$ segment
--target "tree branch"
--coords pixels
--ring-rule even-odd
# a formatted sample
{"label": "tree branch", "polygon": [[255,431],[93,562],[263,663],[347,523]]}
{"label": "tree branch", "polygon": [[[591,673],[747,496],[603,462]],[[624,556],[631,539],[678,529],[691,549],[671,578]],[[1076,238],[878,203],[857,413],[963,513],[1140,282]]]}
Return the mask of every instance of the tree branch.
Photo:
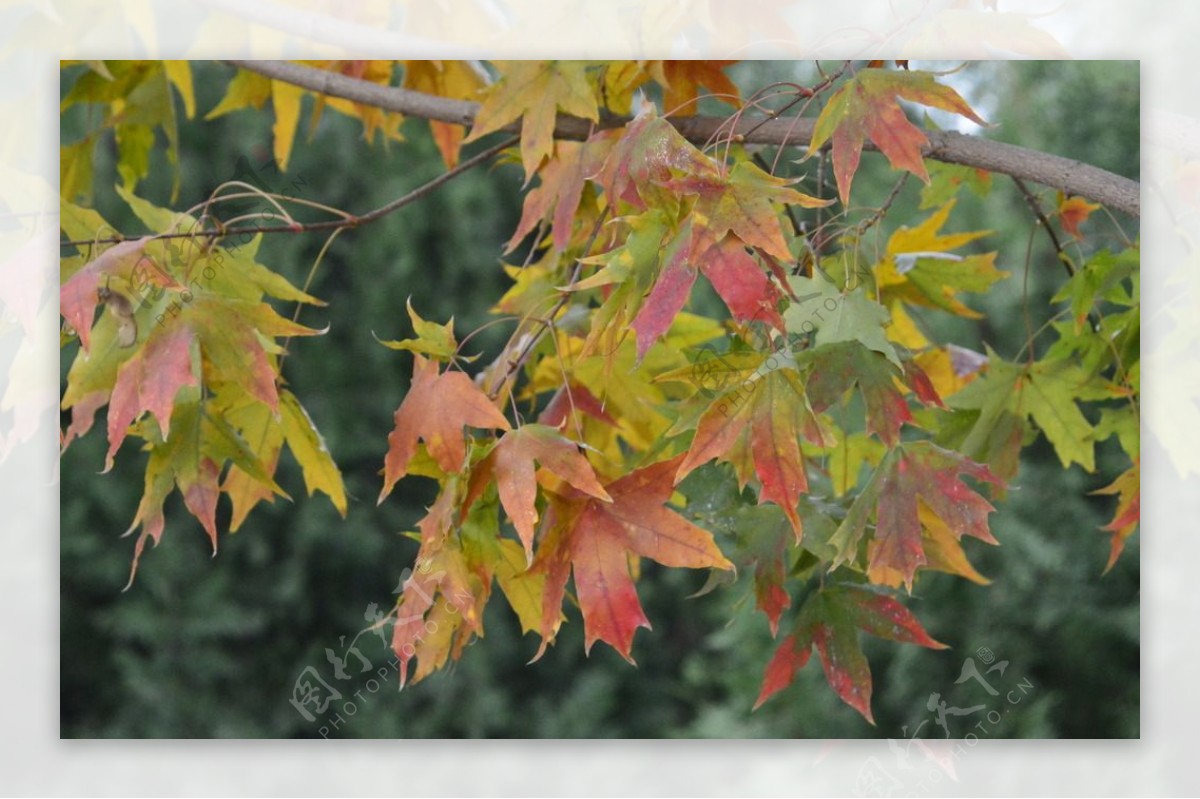
{"label": "tree branch", "polygon": [[[1140,183],[1082,162],[1000,142],[948,131],[923,131],[930,143],[923,149],[927,158],[981,169],[1023,179],[1080,196],[1135,217],[1140,216]],[[233,61],[226,63],[304,88],[406,115],[471,127],[480,104],[435,96],[397,87],[387,87],[336,73],[283,61]],[[782,146],[807,146],[811,140],[815,119],[767,119],[743,116],[732,127],[725,118],[703,117],[671,118],[671,123],[692,143],[706,143],[723,128],[746,143]],[[591,121],[560,115],[555,131],[556,138],[582,140],[597,127]],[[603,120],[601,127],[617,127],[629,121],[625,118]],[[515,124],[508,129],[515,133],[520,129]]]}

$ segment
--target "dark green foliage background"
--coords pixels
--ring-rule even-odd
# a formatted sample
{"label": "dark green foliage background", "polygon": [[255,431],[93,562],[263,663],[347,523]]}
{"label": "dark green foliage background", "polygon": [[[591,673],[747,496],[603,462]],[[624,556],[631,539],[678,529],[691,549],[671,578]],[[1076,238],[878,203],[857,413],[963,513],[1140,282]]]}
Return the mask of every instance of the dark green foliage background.
{"label": "dark green foliage background", "polygon": [[[284,375],[306,406],[343,470],[352,501],[344,522],[323,497],[307,499],[297,466],[285,455],[278,480],[298,501],[259,507],[211,560],[206,535],[173,496],[162,546],[145,554],[136,584],[124,594],[133,541],[117,537],[130,525],[140,494],[144,457],[127,443],[112,473],[102,476],[104,423],[65,454],[61,471],[61,733],[63,737],[313,737],[321,733],[289,704],[293,683],[307,665],[333,681],[324,653],[363,628],[369,603],[388,606],[401,571],[411,564],[416,544],[404,537],[433,496],[431,481],[409,479],[380,507],[374,506],[392,413],[407,389],[412,360],[373,341],[407,336],[406,297],[428,319],[455,318],[460,337],[489,319],[487,310],[510,284],[497,266],[500,248],[519,218],[520,169],[503,165],[466,174],[417,204],[335,241],[312,289],[330,307],[305,310],[301,322],[330,329],[327,336],[295,342]],[[1032,683],[1034,689],[986,734],[992,737],[1136,737],[1139,733],[1139,538],[1109,575],[1101,576],[1109,544],[1095,529],[1111,518],[1113,499],[1086,496],[1123,469],[1114,441],[1099,447],[1099,474],[1063,469],[1042,440],[1025,455],[1017,485],[991,522],[1002,547],[968,546],[968,555],[994,584],[982,587],[942,574],[925,574],[907,604],[949,651],[865,641],[874,676],[876,728],[835,699],[814,662],[781,695],[750,713],[773,642],[749,595],[749,578],[691,600],[704,575],[648,565],[638,588],[654,630],[636,635],[636,670],[603,644],[584,657],[581,621],[573,608],[558,642],[539,663],[525,665],[538,646],[498,599],[487,612],[486,635],[454,666],[398,693],[394,676],[372,694],[364,674],[339,685],[347,695],[360,692],[355,712],[330,737],[903,737],[924,719],[930,693],[965,708],[986,698],[974,684],[954,685],[964,658],[985,646],[1010,663],[1001,684]],[[997,127],[986,135],[1087,161],[1138,178],[1138,73],[1136,63],[972,64],[972,100]],[[359,213],[382,204],[440,173],[441,162],[419,121],[406,123],[407,143],[367,146],[356,122],[327,111],[310,141],[299,135],[286,178],[263,171],[267,186]],[[1029,287],[1036,328],[1063,273],[1010,181],[997,175],[993,192],[983,200],[963,191],[952,229],[995,229],[979,248],[1000,250],[998,265],[1014,274],[975,306],[988,314],[983,324],[927,318],[959,344],[977,347],[984,340],[1011,359],[1026,339],[1020,300],[1027,246],[1032,246]],[[211,122],[181,123],[183,182],[178,208],[192,204],[234,174],[239,157],[263,165],[270,155],[270,114],[242,112]],[[283,236],[264,242],[260,259],[301,285],[322,242],[317,236]],[[96,208],[123,231],[137,231],[137,223],[109,187],[117,180],[111,136],[96,151]],[[857,202],[880,203],[898,177],[869,154],[853,191]],[[200,115],[216,104],[233,70],[197,63],[195,73]],[[919,182],[911,179],[884,225],[880,247],[894,226],[919,222]],[[750,63],[736,67],[735,79],[751,89],[797,69],[793,64]],[[170,174],[160,148],[139,194],[169,206]],[[62,121],[62,143],[76,142],[87,125],[86,114],[74,109]],[[496,325],[472,340],[476,351],[496,353],[509,328]],[[388,661],[379,639],[367,634],[358,641],[377,669]],[[1088,223],[1101,246],[1119,247],[1106,217]],[[1127,234],[1136,235],[1136,220],[1121,219]],[[74,349],[63,351],[63,378]],[[77,73],[65,70],[64,92]]]}

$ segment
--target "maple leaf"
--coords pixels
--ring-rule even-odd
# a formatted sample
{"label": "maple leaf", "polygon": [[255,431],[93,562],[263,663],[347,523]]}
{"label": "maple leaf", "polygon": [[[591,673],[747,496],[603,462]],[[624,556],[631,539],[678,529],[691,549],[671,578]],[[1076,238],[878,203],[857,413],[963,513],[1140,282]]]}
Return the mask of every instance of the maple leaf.
{"label": "maple leaf", "polygon": [[225,94],[215,107],[208,112],[204,119],[209,121],[234,111],[249,107],[261,109],[271,97],[271,80],[263,75],[239,68],[226,88]]}
{"label": "maple leaf", "polygon": [[395,483],[406,474],[419,440],[424,440],[429,453],[444,472],[455,473],[463,468],[466,455],[463,430],[466,426],[510,430],[510,425],[503,415],[465,373],[452,370],[440,373],[436,362],[415,353],[413,381],[409,392],[395,413],[395,428],[388,436],[389,448],[385,459],[384,484],[378,502],[382,501],[391,491]]}
{"label": "maple leaf", "polygon": [[789,520],[787,524],[778,523],[772,524],[766,523],[752,526],[753,577],[756,606],[767,618],[772,638],[777,635],[779,622],[783,614],[791,604],[791,598],[785,586],[792,551],[788,545],[794,540],[794,531]]}
{"label": "maple leaf", "polygon": [[674,319],[686,304],[698,271],[705,276],[729,309],[735,320],[767,323],[782,331],[785,322],[776,309],[783,295],[737,238],[725,234],[721,240],[712,240],[710,230],[694,227],[690,219],[682,225],[661,253],[661,268],[650,291],[640,303],[633,289],[623,295],[626,308],[636,306],[638,310],[631,325],[636,333],[639,360],[670,327]]}
{"label": "maple leaf", "polygon": [[[396,112],[387,111],[374,105],[315,92],[310,131],[315,130],[326,106],[348,116],[358,119],[364,128],[364,139],[369,143],[374,141],[376,132],[380,132],[383,138],[398,141],[404,140],[400,130],[404,117]],[[305,61],[299,62],[316,68],[334,72],[381,86],[390,86],[398,62],[384,59],[354,60]],[[291,140],[298,124],[301,94],[297,93],[294,97],[281,97],[279,90],[280,81],[273,81],[272,102],[276,110],[276,134]],[[281,111],[281,101],[286,104],[286,119]],[[286,167],[286,161],[280,161],[281,168]],[[277,137],[275,146],[278,153],[279,141]]]}
{"label": "maple leaf", "polygon": [[[1076,335],[1082,331],[1089,314],[1095,310],[1097,303],[1103,301],[1126,307],[1135,307],[1138,303],[1137,277],[1140,257],[1136,249],[1128,249],[1116,254],[1106,250],[1095,253],[1067,280],[1052,298],[1053,303],[1069,301]],[[1064,336],[1054,347],[1064,346],[1076,337]],[[1111,314],[1105,314],[1102,322],[1108,322]],[[1105,343],[1104,347],[1107,351],[1111,345]]]}
{"label": "maple leaf", "polygon": [[687,221],[673,232],[665,215],[661,211],[651,210],[635,216],[621,218],[620,222],[629,229],[623,242],[611,250],[583,262],[605,264],[596,273],[572,285],[572,292],[613,286],[593,317],[583,353],[590,354],[603,347],[610,356],[615,354],[630,327],[636,332],[639,361],[654,342],[666,332],[686,302],[695,277],[695,268],[687,261],[692,238],[692,227]]}
{"label": "maple leaf", "polygon": [[144,493],[127,535],[141,526],[141,532],[136,540],[128,587],[133,584],[140,558],[147,541],[159,544],[165,525],[162,505],[174,487],[178,487],[188,511],[200,521],[209,537],[215,554],[217,547],[216,506],[219,493],[218,478],[224,464],[230,461],[246,473],[271,488],[278,489],[259,458],[227,423],[200,402],[193,399],[174,404],[170,427],[173,433],[166,441],[155,434],[154,427],[143,425],[140,432],[151,444],[145,474]]}
{"label": "maple leaf", "polygon": [[647,82],[653,79],[663,85],[666,81],[660,61],[608,61],[603,65],[601,73],[601,84],[602,94],[606,107],[614,114],[623,116],[631,114],[633,101],[636,90]]}
{"label": "maple leaf", "polygon": [[811,278],[793,275],[789,280],[795,298],[783,314],[788,331],[795,333],[816,333],[815,344],[820,345],[851,341],[856,341],[869,349],[882,353],[894,364],[899,367],[901,363],[893,345],[887,339],[884,329],[890,322],[890,316],[884,307],[870,299],[862,286],[844,292],[824,276]]}
{"label": "maple leaf", "polygon": [[464,142],[474,141],[517,120],[521,119],[521,138],[520,149],[527,183],[553,149],[553,135],[559,111],[594,121],[599,121],[599,111],[593,89],[586,72],[588,66],[585,62],[567,61],[515,61],[496,64],[502,77],[490,87],[475,117],[474,126]]}
{"label": "maple leaf", "polygon": [[525,550],[527,560],[532,563],[534,530],[538,517],[535,505],[537,486],[535,475],[535,462],[579,491],[603,501],[611,501],[585,457],[579,452],[575,443],[565,438],[554,428],[539,424],[527,424],[504,434],[472,474],[472,483],[477,486],[495,479],[500,501],[517,531]]}
{"label": "maple leaf", "polygon": [[267,304],[211,295],[197,295],[177,313],[176,322],[192,327],[200,341],[204,364],[204,383],[215,385],[227,383],[236,385],[274,410],[278,407],[278,373],[263,339],[270,341],[277,336],[313,336],[322,332],[295,323],[281,316]]}
{"label": "maple leaf", "polygon": [[[364,127],[364,139],[369,143],[373,142],[377,131],[385,138],[403,142],[403,135],[399,132],[404,119],[400,113],[387,111],[374,105],[316,92],[314,105],[312,127],[318,122],[325,104],[341,113],[358,119]],[[349,77],[383,86],[390,86],[399,62],[387,59],[315,61],[306,63],[319,68],[338,72]]]}
{"label": "maple leaf", "polygon": [[[981,585],[988,585],[991,581],[978,572],[967,558],[959,539],[944,521],[922,503],[918,503],[918,516],[921,526],[921,542],[927,561],[922,568],[954,574]],[[873,562],[867,568],[868,579],[873,584],[897,589],[904,582],[905,576],[901,571],[881,561]]]}
{"label": "maple leaf", "polygon": [[[403,350],[427,356],[434,360],[449,362],[458,356],[458,345],[453,332],[453,317],[446,324],[439,324],[425,320],[415,311],[410,296],[406,302],[407,310],[417,338],[392,341],[376,340],[391,349]],[[464,360],[473,360],[471,357]]]}
{"label": "maple leaf", "polygon": [[1112,534],[1110,554],[1104,570],[1105,574],[1112,569],[1124,548],[1125,540],[1134,534],[1140,522],[1140,463],[1135,459],[1134,464],[1108,485],[1090,493],[1098,495],[1118,494],[1118,504],[1112,520],[1100,529]]}
{"label": "maple leaf", "polygon": [[816,122],[809,149],[811,155],[831,139],[834,170],[842,203],[848,203],[851,184],[858,166],[864,142],[869,138],[888,159],[894,168],[907,170],[928,183],[929,179],[922,159],[922,147],[929,143],[922,131],[910,122],[897,101],[903,99],[961,115],[981,125],[987,125],[954,89],[937,82],[935,76],[929,72],[864,69],[844,83],[831,97]]}
{"label": "maple leaf", "polygon": [[650,206],[670,208],[678,204],[677,192],[663,187],[681,176],[697,182],[707,178],[718,183],[723,180],[722,167],[717,161],[704,154],[679,133],[668,121],[655,115],[649,108],[628,124],[610,152],[597,178],[614,207],[620,200],[641,212]]}
{"label": "maple leaf", "polygon": [[881,299],[896,315],[895,304],[899,301],[941,309],[967,318],[980,318],[981,314],[967,307],[956,295],[962,292],[985,292],[995,283],[1008,277],[1008,273],[998,270],[995,266],[996,253],[959,255],[949,252],[990,234],[991,230],[944,234],[940,232],[956,204],[956,200],[950,200],[916,227],[901,227],[889,238],[886,257],[876,266],[876,277]]}
{"label": "maple leaf", "polygon": [[782,363],[782,355],[772,355],[758,371],[731,391],[716,399],[700,418],[692,443],[676,475],[677,483],[698,466],[715,458],[731,463],[743,488],[753,474],[763,485],[758,502],[773,502],[781,508],[791,523],[798,543],[803,532],[797,508],[801,494],[807,491],[808,485],[800,443],[801,436],[818,445],[825,445],[825,436],[809,402],[798,371]]}
{"label": "maple leaf", "polygon": [[346,491],[342,477],[323,438],[305,409],[291,391],[283,390],[280,394],[282,433],[290,451],[300,466],[309,497],[318,491],[326,494],[343,519],[348,511]]}
{"label": "maple leaf", "polygon": [[[897,387],[897,381],[903,374],[881,353],[868,349],[855,340],[819,346],[797,355],[797,362],[807,368],[806,392],[814,411],[819,413],[838,403],[847,391],[856,386],[863,397],[867,419],[867,432],[877,434],[890,447],[899,442],[899,432],[902,425],[914,420],[904,396]],[[916,396],[924,402],[931,403],[937,397],[923,388]]]}
{"label": "maple leaf", "polygon": [[[255,450],[267,473],[272,475],[276,472],[280,455],[284,442],[283,426],[278,424],[270,408],[264,404],[242,395],[235,405],[223,409],[222,413],[227,422],[240,431],[245,440],[254,442]],[[221,485],[221,490],[229,496],[232,507],[230,531],[235,532],[242,526],[252,509],[261,501],[272,501],[277,492],[290,499],[286,493],[274,490],[267,484],[235,465],[229,469]],[[284,391],[283,396],[291,393]]]}
{"label": "maple leaf", "polygon": [[691,235],[690,224],[672,238],[663,253],[661,270],[650,291],[642,302],[631,326],[636,333],[638,359],[642,358],[653,343],[659,339],[669,328],[673,320],[686,303],[697,274],[693,265],[689,263]]}
{"label": "maple leaf", "polygon": [[[450,60],[438,61],[421,61],[411,60],[404,62],[403,86],[416,91],[452,99],[472,100],[484,84],[481,77],[467,62]],[[431,133],[447,168],[452,170],[458,163],[461,144],[465,134],[463,126],[430,119]]]}
{"label": "maple leaf", "polygon": [[660,80],[664,88],[663,109],[670,116],[689,116],[697,113],[697,99],[701,86],[709,89],[718,100],[737,106],[741,101],[738,87],[722,72],[725,68],[738,62],[713,60],[666,60],[661,63],[662,74]]}
{"label": "maple leaf", "polygon": [[579,208],[586,181],[600,170],[617,134],[617,131],[600,131],[584,142],[559,141],[555,143],[555,154],[540,170],[541,183],[526,194],[521,218],[515,231],[507,243],[505,252],[510,252],[545,219],[551,219],[552,244],[557,251],[566,250],[577,221],[576,213]]}
{"label": "maple leaf", "polygon": [[719,240],[728,232],[732,232],[748,246],[758,247],[769,254],[786,261],[792,259],[780,222],[777,207],[788,204],[809,208],[825,207],[831,203],[788,188],[789,180],[770,175],[749,161],[740,161],[727,173],[714,162],[713,167],[656,182],[680,194],[695,194],[697,199],[691,215],[698,228],[708,229],[711,240]]}
{"label": "maple leaf", "polygon": [[[632,315],[640,358],[669,327],[672,320],[687,302],[697,271],[704,274],[738,321],[759,321],[784,329],[777,309],[782,294],[745,248],[749,247],[783,260],[792,258],[778,216],[785,203],[813,207],[829,204],[787,187],[788,181],[770,175],[748,162],[740,162],[727,172],[721,164],[703,154],[663,119],[645,113],[630,123],[611,151],[598,178],[608,195],[646,212],[637,217],[643,232],[657,232],[660,241],[681,197],[695,197],[686,219],[676,227],[660,254],[656,251],[626,251],[641,268],[635,272],[616,259],[605,269],[573,288],[587,288],[613,282],[632,274],[650,290],[618,287],[598,319],[608,328]],[[651,235],[643,235],[639,242],[654,245]]]}
{"label": "maple leaf", "polygon": [[898,445],[886,454],[867,485],[855,500],[830,542],[839,550],[832,567],[854,559],[870,517],[875,516],[875,529],[867,550],[867,569],[890,580],[892,571],[898,573],[911,591],[915,570],[929,564],[922,533],[921,502],[946,526],[956,540],[967,534],[991,544],[997,543],[988,528],[987,514],[994,510],[991,504],[959,479],[959,473],[999,486],[1004,484],[986,468],[957,453],[925,441]]}
{"label": "maple leaf", "polygon": [[101,289],[121,293],[122,289],[111,285],[113,279],[117,279],[117,285],[127,287],[134,283],[136,273],[147,285],[180,287],[178,283],[161,269],[154,258],[145,251],[153,238],[147,237],[121,242],[110,247],[65,280],[60,288],[60,314],[78,334],[83,350],[90,350],[92,324]]}
{"label": "maple leaf", "polygon": [[1091,213],[1100,208],[1100,204],[1090,203],[1081,197],[1076,196],[1062,197],[1057,209],[1063,230],[1078,241],[1082,241],[1083,236],[1079,229],[1080,225],[1087,220]]}
{"label": "maple leaf", "polygon": [[169,426],[176,395],[185,386],[199,386],[193,362],[193,347],[196,337],[191,328],[181,325],[174,325],[164,329],[155,329],[139,352],[120,366],[112,392],[108,417],[109,448],[106,457],[105,472],[113,467],[113,457],[123,441],[130,423],[144,412],[150,412],[156,418],[163,438],[168,438]]}
{"label": "maple leaf", "polygon": [[987,170],[939,161],[929,161],[927,167],[930,177],[930,183],[921,188],[919,210],[925,210],[942,206],[957,195],[964,186],[969,188],[977,197],[986,197],[990,192],[992,185],[992,173]]}
{"label": "maple leaf", "polygon": [[968,420],[965,434],[950,428],[942,438],[947,442],[958,442],[956,448],[978,461],[1003,463],[1002,473],[1015,473],[1017,455],[1024,430],[1024,420],[1031,418],[1053,446],[1064,468],[1079,462],[1089,473],[1095,469],[1094,446],[1097,434],[1078,407],[1079,400],[1089,397],[1092,380],[1078,365],[1064,360],[1045,360],[1029,364],[1014,364],[1003,361],[988,348],[988,372],[948,399],[948,405],[957,411],[978,412]]}
{"label": "maple leaf", "polygon": [[296,130],[298,126],[302,99],[304,92],[300,87],[274,79],[271,83],[271,100],[275,115],[274,123],[272,128],[274,157],[281,170],[286,169],[289,161]]}
{"label": "maple leaf", "polygon": [[705,247],[695,257],[699,268],[727,307],[735,320],[745,322],[762,322],[783,331],[785,322],[777,310],[783,294],[748,252],[742,242],[732,235],[727,236]]}
{"label": "maple leaf", "polygon": [[541,628],[543,597],[545,590],[546,576],[530,569],[522,546],[515,541],[496,538],[495,542],[499,551],[494,563],[496,581],[520,622],[523,633],[538,632]]}
{"label": "maple leaf", "polygon": [[931,638],[911,612],[896,600],[859,587],[833,586],[813,593],[800,609],[793,632],[783,640],[767,666],[760,694],[754,706],[755,710],[772,696],[792,683],[797,672],[807,664],[814,646],[821,660],[827,682],[842,700],[856,710],[871,724],[875,724],[870,706],[872,683],[869,665],[859,645],[858,634],[859,630],[884,639],[914,644],[933,649],[945,649],[945,645]]}
{"label": "maple leaf", "polygon": [[542,625],[543,647],[555,637],[567,573],[573,571],[576,593],[584,620],[586,651],[599,639],[611,645],[632,664],[631,647],[637,627],[651,628],[639,601],[630,572],[630,556],[642,556],[671,567],[732,569],[734,565],[722,555],[711,534],[664,506],[673,492],[673,480],[682,456],[638,469],[604,487],[611,499],[610,503],[581,493],[569,499],[552,503],[548,519],[552,531],[542,543],[535,568],[547,576]]}
{"label": "maple leaf", "polygon": [[[481,623],[475,600],[475,583],[469,570],[461,547],[450,539],[440,539],[435,545],[427,538],[418,554],[416,566],[403,581],[393,629],[392,648],[399,662],[398,670],[402,689],[407,681],[408,664],[414,657],[420,657],[420,667],[415,678],[419,680],[445,663],[450,654],[450,636],[459,624],[465,624],[471,631],[480,631]],[[443,601],[434,606],[439,597]]]}

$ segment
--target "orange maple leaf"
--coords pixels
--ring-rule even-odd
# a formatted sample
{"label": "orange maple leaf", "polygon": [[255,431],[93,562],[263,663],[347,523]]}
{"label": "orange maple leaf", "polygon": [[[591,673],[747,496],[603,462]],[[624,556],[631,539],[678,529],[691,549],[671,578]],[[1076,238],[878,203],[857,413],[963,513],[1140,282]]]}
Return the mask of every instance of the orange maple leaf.
{"label": "orange maple leaf", "polygon": [[[691,445],[676,475],[677,483],[699,466],[716,457],[733,464],[740,485],[744,487],[753,473],[761,481],[760,503],[771,501],[781,508],[791,523],[798,541],[803,531],[797,509],[800,496],[809,488],[799,441],[802,435],[818,445],[825,445],[825,439],[796,370],[789,368],[774,368],[752,376],[728,393],[716,399],[701,417]],[[772,356],[763,367],[770,369],[770,360],[781,356]]]}
{"label": "orange maple leaf", "polygon": [[709,89],[715,97],[734,106],[741,102],[738,88],[722,71],[737,61],[675,60],[662,61],[662,77],[665,81],[664,88],[663,108],[665,113],[675,116],[690,116],[697,112],[696,100],[702,87]]}
{"label": "orange maple leaf", "polygon": [[414,354],[414,375],[410,391],[394,414],[395,428],[388,436],[389,447],[385,460],[385,480],[378,502],[389,494],[396,481],[403,477],[415,452],[418,440],[424,440],[429,453],[444,472],[453,473],[463,469],[466,453],[463,430],[467,426],[508,430],[510,426],[506,418],[464,372],[450,370],[439,374],[437,362]]}
{"label": "orange maple leaf", "polygon": [[1072,196],[1063,199],[1059,204],[1058,211],[1063,230],[1077,240],[1082,240],[1083,236],[1079,229],[1080,225],[1087,220],[1092,212],[1101,208],[1099,204],[1086,202],[1082,197]]}
{"label": "orange maple leaf", "polygon": [[[453,99],[471,100],[484,85],[481,76],[464,61],[404,61],[403,86],[420,92]],[[460,148],[466,132],[462,125],[431,120],[429,124],[432,135],[447,168],[452,169],[458,164]]]}
{"label": "orange maple leaf", "polygon": [[537,488],[535,461],[548,471],[589,496],[608,502],[612,499],[599,482],[591,466],[572,441],[562,436],[555,428],[540,424],[528,424],[504,434],[473,474],[466,504],[470,504],[472,495],[477,495],[491,479],[495,478],[500,501],[517,531],[526,552],[527,560],[532,563],[534,530],[538,517],[535,503]]}

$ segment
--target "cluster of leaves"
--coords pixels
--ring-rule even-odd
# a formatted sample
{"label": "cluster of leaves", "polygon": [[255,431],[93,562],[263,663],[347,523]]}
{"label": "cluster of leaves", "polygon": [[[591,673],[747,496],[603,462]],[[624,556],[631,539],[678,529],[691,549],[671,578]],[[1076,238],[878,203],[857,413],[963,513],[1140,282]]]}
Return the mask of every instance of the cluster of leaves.
{"label": "cluster of leaves", "polygon": [[[399,65],[405,87],[431,95],[482,101],[472,129],[431,122],[444,161],[456,164],[461,146],[519,122],[519,158],[529,190],[506,253],[528,251],[523,263],[503,265],[515,283],[494,308],[516,326],[505,350],[471,377],[452,323],[428,322],[409,306],[413,338],[383,344],[412,354],[413,380],[387,441],[381,503],[405,476],[436,480],[438,496],[412,534],[421,547],[394,611],[393,643],[405,680],[414,658],[418,680],[456,658],[478,636],[494,584],[543,652],[556,639],[570,594],[582,614],[587,648],[602,640],[631,662],[636,629],[650,626],[635,589],[644,558],[669,567],[710,570],[709,588],[748,589],[780,646],[767,667],[759,703],[789,685],[815,646],[832,689],[870,721],[871,679],[857,633],[940,648],[893,594],[933,569],[985,583],[961,547],[964,535],[994,544],[987,517],[1017,470],[1019,450],[1041,433],[1063,461],[1093,471],[1095,443],[1115,435],[1133,464],[1107,491],[1119,495],[1110,565],[1138,523],[1138,252],[1101,253],[1076,266],[1054,301],[1067,307],[1051,325],[1058,338],[1040,357],[1013,362],[932,339],[919,321],[925,309],[976,319],[965,299],[1006,278],[991,254],[966,250],[987,232],[944,233],[960,189],[988,190],[990,176],[959,167],[927,168],[920,155],[924,137],[897,102],[905,99],[981,121],[962,98],[932,74],[873,66],[796,94],[808,104],[824,99],[808,155],[830,142],[837,188],[844,207],[867,139],[899,169],[924,179],[928,217],[893,233],[879,257],[867,257],[862,235],[881,216],[837,229],[819,215],[834,201],[806,194],[728,137],[701,148],[680,134],[671,119],[693,113],[703,90],[734,107],[742,101],[720,62],[521,62],[492,64],[494,79],[462,62],[312,62],[316,66],[388,85]],[[344,514],[347,500],[336,465],[280,371],[288,337],[319,333],[280,316],[269,302],[320,303],[255,260],[258,243],[223,247],[220,235],[168,240],[160,234],[203,230],[209,216],[158,209],[131,193],[137,169],[120,193],[151,234],[108,247],[82,246],[63,259],[62,314],[80,342],[62,402],[73,414],[63,445],[90,430],[96,411],[108,405],[109,463],[127,436],[140,438],[149,454],[136,553],[163,534],[163,500],[176,486],[215,544],[218,493],[230,494],[235,530],[256,503],[284,493],[273,477],[285,441],[303,468],[309,492],[323,491]],[[273,101],[276,157],[285,165],[300,115],[301,89],[240,70],[211,116]],[[63,231],[70,240],[91,241],[108,227],[95,211],[73,204],[82,193],[64,168]],[[399,138],[400,118],[373,108],[317,95],[314,121],[325,104],[361,119],[368,137]],[[110,102],[120,140],[122,93],[100,69],[83,76],[71,102]],[[713,481],[736,486],[742,503],[710,513],[693,510]],[[728,311],[719,318],[685,311],[701,274]],[[597,123],[583,141],[555,138],[560,114]],[[1061,225],[1073,236],[1091,208],[1077,198],[1062,198]],[[190,98],[177,68],[134,66],[130,74],[165,73]],[[92,320],[107,295],[109,311]]]}

